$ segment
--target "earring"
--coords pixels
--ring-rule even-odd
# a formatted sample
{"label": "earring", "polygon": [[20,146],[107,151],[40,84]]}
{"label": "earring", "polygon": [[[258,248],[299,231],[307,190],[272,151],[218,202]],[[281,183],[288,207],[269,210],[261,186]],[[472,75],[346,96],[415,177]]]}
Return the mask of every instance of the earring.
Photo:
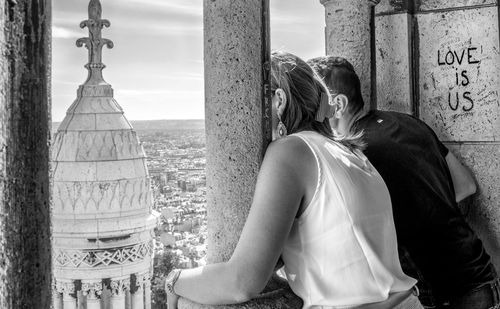
{"label": "earring", "polygon": [[278,138],[282,138],[286,136],[287,136],[287,130],[281,119],[280,115],[278,113],[278,116],[279,122],[277,126],[277,130]]}

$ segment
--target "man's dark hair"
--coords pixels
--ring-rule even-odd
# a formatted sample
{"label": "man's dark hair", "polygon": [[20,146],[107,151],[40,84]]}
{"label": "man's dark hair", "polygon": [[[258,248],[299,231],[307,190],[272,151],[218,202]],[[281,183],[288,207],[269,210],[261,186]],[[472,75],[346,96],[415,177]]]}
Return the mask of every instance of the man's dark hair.
{"label": "man's dark hair", "polygon": [[311,59],[307,62],[317,73],[324,81],[333,95],[342,93],[348,98],[349,102],[348,109],[354,115],[361,111],[364,107],[364,101],[361,92],[360,80],[351,63],[344,58],[332,56],[324,56]]}

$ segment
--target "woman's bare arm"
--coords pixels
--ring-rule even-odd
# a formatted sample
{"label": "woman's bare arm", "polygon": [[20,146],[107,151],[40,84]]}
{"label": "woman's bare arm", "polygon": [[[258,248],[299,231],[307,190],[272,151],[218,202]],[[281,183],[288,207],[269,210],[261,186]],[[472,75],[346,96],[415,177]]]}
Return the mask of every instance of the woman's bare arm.
{"label": "woman's bare arm", "polygon": [[306,190],[306,186],[316,186],[317,170],[314,156],[305,143],[296,137],[289,137],[271,144],[267,151],[258,177],[252,206],[238,243],[230,260],[223,263],[213,264],[191,270],[183,270],[175,286],[176,294],[199,303],[210,304],[227,304],[244,302],[258,295],[264,288],[271,275],[281,253]]}

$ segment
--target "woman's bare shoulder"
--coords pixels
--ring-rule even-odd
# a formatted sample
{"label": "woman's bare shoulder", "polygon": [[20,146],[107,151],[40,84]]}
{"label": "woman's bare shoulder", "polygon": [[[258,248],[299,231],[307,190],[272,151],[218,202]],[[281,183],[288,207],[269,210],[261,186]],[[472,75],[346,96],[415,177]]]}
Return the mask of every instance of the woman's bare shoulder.
{"label": "woman's bare shoulder", "polygon": [[287,158],[287,160],[295,161],[303,159],[309,157],[312,153],[305,141],[301,138],[295,135],[291,135],[277,140],[272,142],[269,146],[266,152],[266,156],[274,156],[282,158]]}
{"label": "woman's bare shoulder", "polygon": [[271,164],[279,166],[283,168],[289,168],[295,171],[298,177],[302,178],[306,173],[310,173],[312,169],[315,170],[316,162],[314,155],[309,147],[303,139],[297,136],[293,135],[272,142],[269,146],[266,152],[264,161]]}

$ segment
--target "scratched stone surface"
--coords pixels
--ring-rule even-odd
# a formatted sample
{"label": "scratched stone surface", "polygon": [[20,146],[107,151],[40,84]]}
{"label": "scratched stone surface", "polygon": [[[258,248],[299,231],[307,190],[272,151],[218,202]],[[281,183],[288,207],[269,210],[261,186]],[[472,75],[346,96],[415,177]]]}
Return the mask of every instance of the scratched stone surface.
{"label": "scratched stone surface", "polygon": [[262,293],[255,298],[247,302],[239,304],[214,306],[216,305],[201,305],[183,298],[179,298],[179,308],[186,309],[266,309],[298,309],[303,307],[303,301],[295,295],[285,280],[275,275],[273,275]]}
{"label": "scratched stone surface", "polygon": [[418,0],[420,1],[415,1],[417,10],[424,11],[444,9],[464,7],[475,6],[480,6],[487,5],[498,4],[498,0],[452,0],[454,1],[446,0]]}
{"label": "scratched stone surface", "polygon": [[339,1],[327,0],[320,0],[325,7],[325,13],[326,27],[325,31],[326,43],[326,54],[344,57],[352,63],[357,73],[360,77],[362,95],[365,102],[365,107],[369,107],[371,100],[371,52],[370,17],[373,4],[378,1],[362,0],[343,0]]}
{"label": "scratched stone surface", "polygon": [[496,143],[482,144],[464,144],[448,143],[446,145],[459,160],[472,171],[478,184],[478,189],[472,200],[460,204],[461,210],[465,215],[467,220],[473,229],[482,240],[486,249],[492,258],[496,268],[500,270],[500,207],[500,194],[499,190],[500,176],[500,144]]}
{"label": "scratched stone surface", "polygon": [[411,7],[411,4],[412,0],[381,0],[379,4],[375,6],[375,14],[397,13],[406,12],[408,11],[409,7]]}
{"label": "scratched stone surface", "polygon": [[405,12],[397,14],[377,16],[375,20],[376,54],[377,72],[376,76],[377,104],[377,109],[396,111],[411,114],[413,109],[412,107],[411,80],[410,64],[411,60],[409,54],[409,15]]}
{"label": "scratched stone surface", "polygon": [[433,128],[441,139],[447,141],[498,141],[500,134],[500,104],[499,100],[500,82],[500,68],[499,19],[497,6],[474,9],[424,14],[418,14],[420,65],[419,72],[420,110],[420,117]]}
{"label": "scratched stone surface", "polygon": [[0,107],[0,308],[32,308],[47,309],[51,308],[52,281],[51,270],[52,265],[51,250],[50,192],[49,163],[50,78],[51,56],[50,50],[51,32],[51,5],[49,0],[35,0],[31,1],[0,1]]}
{"label": "scratched stone surface", "polygon": [[205,61],[206,101],[205,105],[207,148],[207,193],[208,237],[209,251],[207,257],[209,263],[220,262],[229,259],[237,243],[252,201],[253,193],[263,153],[263,134],[262,127],[264,119],[262,105],[262,57],[261,53],[262,35],[261,1],[205,1]]}

